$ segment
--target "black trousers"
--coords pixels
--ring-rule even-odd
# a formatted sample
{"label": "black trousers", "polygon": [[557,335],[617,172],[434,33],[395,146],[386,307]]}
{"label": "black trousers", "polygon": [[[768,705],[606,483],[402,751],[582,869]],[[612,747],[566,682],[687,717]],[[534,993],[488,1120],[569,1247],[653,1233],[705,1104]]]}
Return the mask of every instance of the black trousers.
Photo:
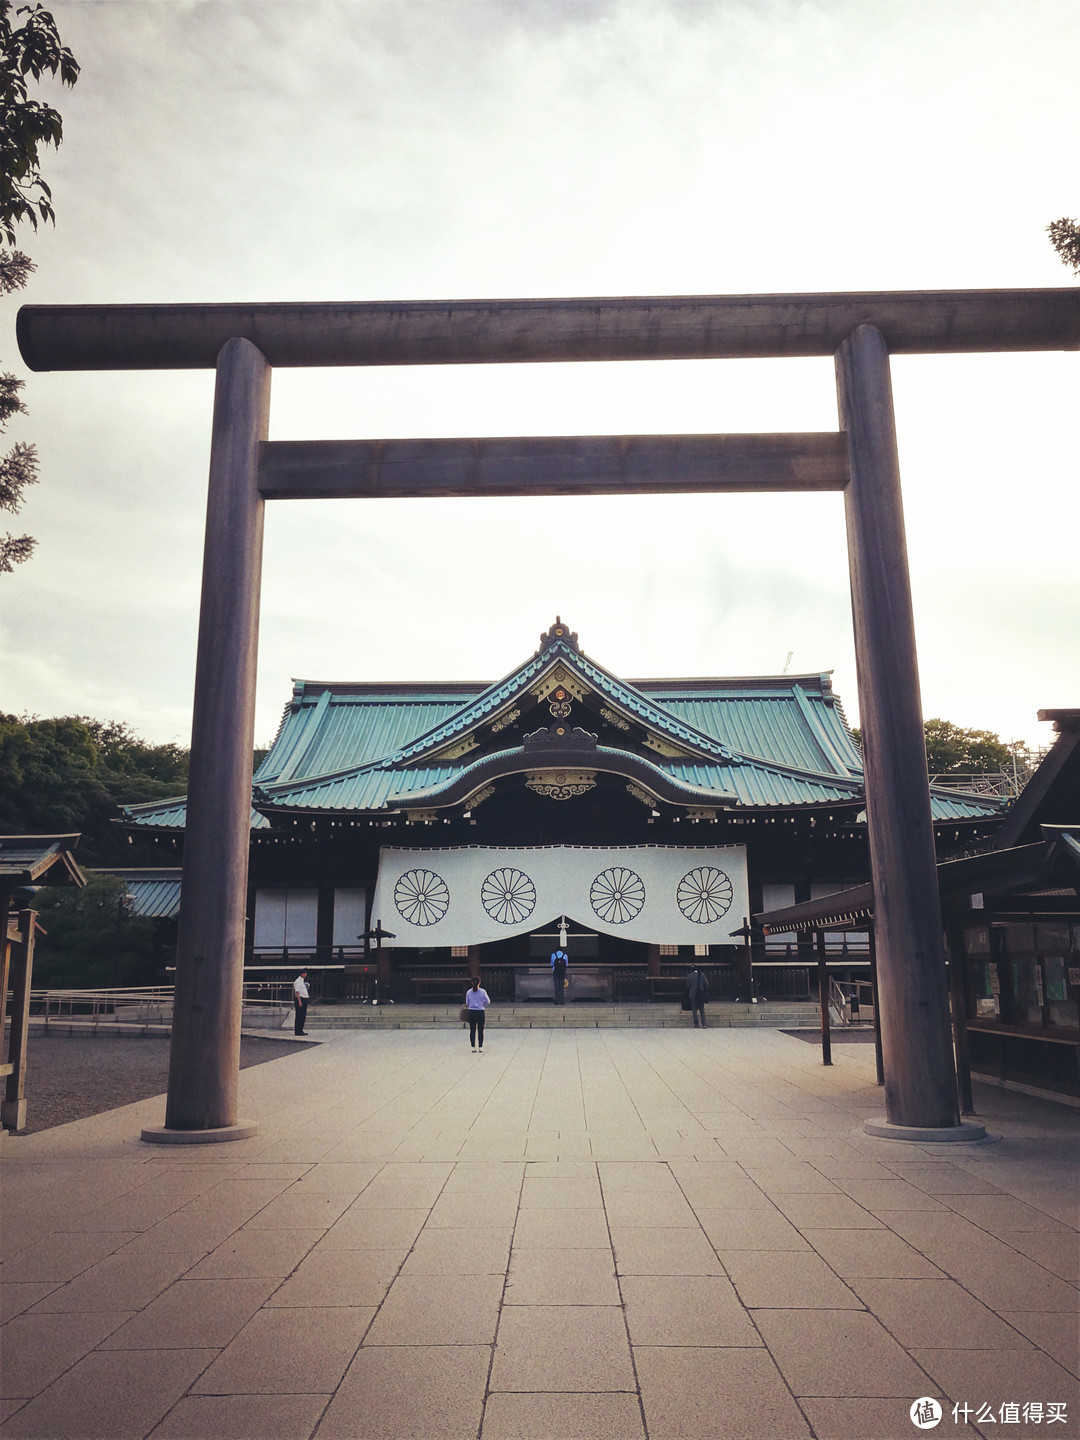
{"label": "black trousers", "polygon": [[469,1009],[470,1042],[474,1049],[477,1044],[477,1036],[479,1036],[479,1048],[483,1048],[484,1025],[485,1013],[484,1009]]}
{"label": "black trousers", "polygon": [[305,1027],[308,1001],[294,996],[294,1034],[299,1035],[303,1033]]}
{"label": "black trousers", "polygon": [[705,1016],[705,1002],[703,1001],[692,1001],[693,1024],[696,1029],[699,1024],[699,1015],[700,1017],[700,1027],[707,1028]]}
{"label": "black trousers", "polygon": [[554,994],[554,1000],[556,1004],[564,1004],[565,968],[553,967]]}

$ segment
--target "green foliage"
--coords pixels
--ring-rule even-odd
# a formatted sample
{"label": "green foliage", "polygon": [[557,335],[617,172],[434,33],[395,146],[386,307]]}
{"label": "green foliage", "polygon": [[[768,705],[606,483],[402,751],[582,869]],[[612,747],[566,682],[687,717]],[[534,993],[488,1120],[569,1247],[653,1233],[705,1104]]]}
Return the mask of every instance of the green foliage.
{"label": "green foliage", "polygon": [[1004,743],[997,734],[988,731],[962,728],[944,720],[933,718],[924,723],[928,768],[931,775],[952,774],[994,774],[1011,768],[1014,754],[1023,749],[1020,742]]}
{"label": "green foliage", "polygon": [[88,864],[160,863],[160,854],[151,850],[140,856],[111,821],[118,813],[118,806],[175,797],[186,792],[188,752],[175,744],[150,745],[138,738],[128,725],[76,716],[44,719],[0,715],[0,833],[83,833],[78,858]]}
{"label": "green foliage", "polygon": [[61,45],[55,18],[39,4],[17,8],[15,18],[26,16],[22,24],[13,24],[11,0],[0,0],[0,232],[7,244],[15,245],[15,225],[26,221],[36,230],[40,220],[55,221],[50,188],[40,174],[40,147],[60,145],[63,135],[62,118],[56,110],[29,98],[28,78],[39,82],[44,74],[59,75],[63,84],[74,86],[80,70],[70,50]]}
{"label": "green foliage", "polygon": [[25,254],[17,250],[11,252],[0,250],[0,295],[10,294],[24,287],[37,267]]}
{"label": "green foliage", "polygon": [[93,875],[82,890],[71,887],[43,887],[32,902],[48,934],[39,937],[35,950],[33,984],[42,988],[98,988],[165,983],[157,953],[155,921],[131,915],[126,883],[117,876]]}
{"label": "green foliage", "polygon": [[[18,441],[10,451],[0,457],[0,510],[17,513],[23,502],[25,489],[38,481],[38,460],[36,446]],[[0,251],[0,293],[10,293],[25,284],[30,273],[37,267],[21,252]],[[24,382],[10,372],[0,373],[0,432],[4,431],[12,417],[27,412],[20,395]],[[29,558],[37,543],[30,535],[17,536],[7,533],[0,537],[0,574],[12,572],[15,566]]]}
{"label": "green foliage", "polygon": [[[23,442],[18,442],[6,456],[0,457],[0,509],[13,513],[17,512],[21,504],[23,489],[37,481],[37,459],[36,448]],[[0,385],[14,377],[2,376],[0,380]],[[22,382],[15,381],[16,385],[20,389]]]}
{"label": "green foliage", "polygon": [[[948,774],[967,775],[980,774],[989,775],[1012,771],[1014,759],[1018,760],[1022,771],[1029,769],[1031,758],[1022,741],[1004,742],[993,732],[959,727],[950,722],[935,718],[924,722],[924,729],[928,769],[931,776]],[[861,743],[860,729],[852,728],[852,735],[857,745]]]}
{"label": "green foliage", "polygon": [[[40,221],[55,223],[50,187],[40,173],[40,153],[43,146],[60,146],[64,130],[60,114],[53,108],[30,98],[27,82],[58,75],[63,85],[74,86],[80,69],[70,50],[61,44],[55,19],[41,4],[20,6],[12,13],[11,0],[0,0],[0,240],[14,247],[18,223],[29,223],[36,232]],[[37,482],[37,447],[21,442],[0,459],[0,508],[18,513],[25,488]],[[24,286],[35,267],[26,255],[17,250],[0,253],[0,294],[9,294]],[[0,574],[9,573],[31,556],[37,542],[29,535],[0,535]],[[0,431],[13,414],[26,411],[17,395],[23,382],[4,374],[0,402]]]}
{"label": "green foliage", "polygon": [[1051,243],[1063,263],[1072,269],[1074,274],[1080,275],[1080,225],[1074,219],[1062,218],[1051,223],[1047,228]]}

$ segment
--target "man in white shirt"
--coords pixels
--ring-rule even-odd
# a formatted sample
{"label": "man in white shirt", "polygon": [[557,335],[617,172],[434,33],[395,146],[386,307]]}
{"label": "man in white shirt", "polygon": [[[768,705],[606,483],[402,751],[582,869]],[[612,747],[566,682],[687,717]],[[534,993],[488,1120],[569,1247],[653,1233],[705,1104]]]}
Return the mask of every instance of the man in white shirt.
{"label": "man in white shirt", "polygon": [[306,1035],[305,1025],[308,1003],[310,994],[307,982],[308,969],[302,968],[293,985],[294,1007],[294,1033],[297,1037]]}

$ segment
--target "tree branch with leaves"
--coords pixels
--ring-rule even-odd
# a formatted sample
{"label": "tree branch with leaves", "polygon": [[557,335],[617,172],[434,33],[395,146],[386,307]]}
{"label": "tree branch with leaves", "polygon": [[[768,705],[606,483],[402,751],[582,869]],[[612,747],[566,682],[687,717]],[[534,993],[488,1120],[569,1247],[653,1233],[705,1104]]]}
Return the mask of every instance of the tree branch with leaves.
{"label": "tree branch with leaves", "polygon": [[1072,269],[1074,274],[1080,275],[1080,223],[1073,219],[1061,218],[1053,222],[1046,228],[1052,246],[1064,264]]}
{"label": "tree branch with leaves", "polygon": [[54,108],[29,98],[28,80],[40,81],[43,75],[59,76],[63,84],[74,86],[80,69],[69,48],[61,45],[55,18],[39,4],[18,7],[15,17],[27,17],[21,25],[13,25],[11,0],[0,0],[0,231],[7,246],[16,244],[15,224],[27,222],[36,230],[40,221],[55,221],[50,189],[40,172],[40,151],[43,146],[60,146],[63,134],[62,118]]}
{"label": "tree branch with leaves", "polygon": [[[70,50],[61,44],[55,20],[40,4],[20,6],[14,13],[16,21],[25,15],[21,24],[13,23],[11,0],[0,0],[0,239],[14,248],[17,224],[28,223],[36,231],[41,221],[55,222],[51,190],[39,171],[42,146],[60,146],[63,134],[62,118],[55,109],[30,98],[27,83],[58,74],[63,85],[73,86],[80,70]],[[0,510],[15,514],[21,508],[27,488],[38,481],[38,457],[35,445],[20,441],[0,459]],[[0,295],[8,295],[24,287],[36,267],[28,257],[16,248],[0,251]],[[9,573],[32,555],[36,542],[30,535],[0,535],[0,574]],[[27,413],[20,394],[24,382],[6,371],[0,377],[0,433],[14,416]]]}
{"label": "tree branch with leaves", "polygon": [[[18,442],[5,454],[0,457],[0,510],[16,514],[21,506],[26,488],[37,482],[38,461],[36,447],[24,442]],[[0,432],[6,430],[7,424],[14,415],[27,412],[20,395],[24,382],[12,374],[6,372],[0,375]],[[10,573],[15,566],[29,558],[37,544],[30,535],[17,536],[7,533],[0,537],[0,573]],[[8,292],[0,268],[0,293]],[[17,256],[22,261],[26,256]]]}

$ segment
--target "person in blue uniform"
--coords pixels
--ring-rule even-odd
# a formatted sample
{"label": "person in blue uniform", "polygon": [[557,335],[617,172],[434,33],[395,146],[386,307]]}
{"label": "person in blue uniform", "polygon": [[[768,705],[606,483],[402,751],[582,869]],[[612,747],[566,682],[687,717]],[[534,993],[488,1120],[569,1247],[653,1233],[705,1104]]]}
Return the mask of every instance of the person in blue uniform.
{"label": "person in blue uniform", "polygon": [[564,1004],[564,989],[567,966],[569,962],[567,953],[562,948],[558,948],[551,954],[551,964],[553,976],[554,1002],[558,1004]]}

